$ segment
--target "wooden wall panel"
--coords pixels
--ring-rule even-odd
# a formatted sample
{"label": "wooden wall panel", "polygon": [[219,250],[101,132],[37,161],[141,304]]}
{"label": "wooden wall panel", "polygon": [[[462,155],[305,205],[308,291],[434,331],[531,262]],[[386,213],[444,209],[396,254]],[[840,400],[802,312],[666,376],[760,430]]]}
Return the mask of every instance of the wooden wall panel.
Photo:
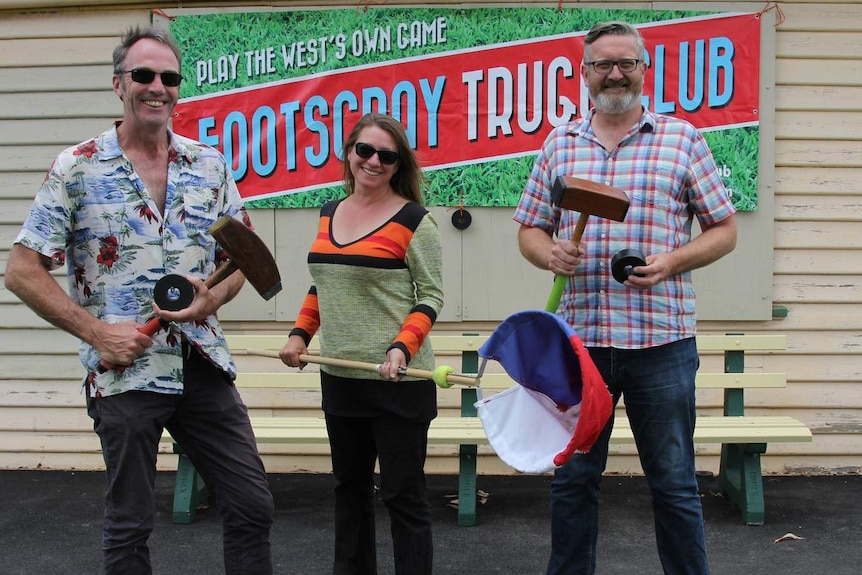
{"label": "wooden wall panel", "polygon": [[783,196],[790,194],[796,195],[801,194],[838,194],[859,197],[859,165],[852,167],[840,167],[815,165],[813,166],[777,166],[775,177],[775,186],[777,201],[787,200]]}
{"label": "wooden wall panel", "polygon": [[834,1],[829,2],[829,8],[825,10],[822,3],[803,0],[803,1],[790,3],[782,2],[780,6],[786,20],[779,27],[780,34],[786,30],[815,32],[830,31],[837,32],[841,31],[855,33],[860,31],[859,22],[862,17],[862,6],[856,0]]}
{"label": "wooden wall panel", "polygon": [[103,37],[40,38],[26,39],[12,39],[0,40],[0,67],[17,66],[46,66],[110,64],[112,52],[117,43],[117,34]]}
{"label": "wooden wall panel", "polygon": [[[77,338],[61,330],[50,328],[52,329],[15,329],[14,334],[1,332],[5,335],[0,342],[0,355],[11,354],[25,354],[40,350],[59,350],[65,354],[71,355],[76,353],[78,342]],[[59,283],[65,283],[65,275],[61,278],[57,278]]]}
{"label": "wooden wall panel", "polygon": [[[0,173],[3,183],[2,201],[5,208],[7,202],[12,202],[23,201],[31,203],[50,166],[49,162],[40,172],[10,172]],[[14,223],[19,226],[23,221],[23,217],[10,222],[12,216],[6,213],[5,209],[0,214],[0,223]],[[15,204],[9,203],[8,206],[13,206]],[[15,208],[9,207],[10,211]]]}
{"label": "wooden wall panel", "polygon": [[30,379],[5,379],[0,382],[0,404],[4,409],[24,407],[38,407],[52,414],[54,409],[67,408],[82,410],[85,404],[85,398],[81,386],[81,377],[76,379],[64,380],[41,381]]}
{"label": "wooden wall panel", "polygon": [[829,189],[815,195],[801,195],[779,197],[776,206],[775,219],[783,221],[811,222],[824,221],[858,222],[862,221],[862,197],[855,195],[829,195]]}
{"label": "wooden wall panel", "polygon": [[[7,172],[39,172],[43,178],[57,155],[65,146],[72,145],[78,142],[70,141],[59,147],[55,145],[30,145],[24,146],[6,145],[4,141],[0,141],[0,174]],[[52,136],[47,135],[47,140]]]}
{"label": "wooden wall panel", "polygon": [[498,314],[501,319],[522,309],[544,309],[553,283],[553,274],[533,266],[520,256],[517,242],[518,224],[511,219],[513,210],[509,208],[470,209],[473,219],[472,225],[462,232],[454,230],[448,220],[441,223],[453,233],[459,235],[461,242],[462,275],[461,312],[463,320],[491,318]]}
{"label": "wooden wall panel", "polygon": [[[93,137],[108,129],[112,126],[113,121],[121,117],[121,111],[115,116],[106,116],[98,119],[92,118],[79,119],[75,118],[64,118],[58,123],[57,119],[19,120],[0,120],[0,132],[5,134],[5,144],[13,146],[26,146],[46,144],[52,144],[56,146],[56,151],[55,155],[65,148]],[[45,173],[50,167],[50,162],[44,166]]]}
{"label": "wooden wall panel", "polygon": [[[122,103],[113,91],[104,89],[91,91],[35,92],[18,92],[0,95],[0,120],[20,122],[19,131],[33,131],[45,135],[45,130],[56,131],[58,118],[95,118],[102,120],[107,117],[119,119],[122,115]],[[102,82],[110,84],[110,73],[99,76]],[[14,125],[9,128],[3,128],[4,132],[8,129],[15,129]],[[46,126],[45,122],[51,122]]]}
{"label": "wooden wall panel", "polygon": [[858,79],[862,73],[862,60],[832,60],[780,57],[776,59],[775,66],[776,75],[779,80],[777,87],[784,86],[809,86],[816,85],[839,86],[858,86]]}
{"label": "wooden wall panel", "polygon": [[[747,400],[752,411],[788,413],[809,423],[815,430],[814,443],[770,446],[763,462],[765,473],[830,473],[862,470],[862,254],[862,188],[862,85],[862,3],[850,0],[825,3],[801,1],[780,4],[786,20],[775,29],[775,105],[774,214],[771,299],[788,312],[785,318],[744,322],[711,320],[700,322],[701,333],[752,332],[788,334],[788,351],[747,357],[745,369],[788,373],[787,389],[748,391]],[[61,149],[102,132],[122,110],[110,88],[110,55],[119,33],[128,26],[150,22],[149,6],[116,0],[109,11],[98,8],[95,1],[0,0],[0,277],[4,273],[9,247],[53,158]],[[0,286],[0,469],[102,469],[99,445],[84,408],[76,339],[51,327]],[[543,273],[526,266],[517,253],[510,210],[473,210],[474,226],[457,234],[447,220],[452,213],[443,208],[434,212],[445,238],[447,303],[437,333],[490,332],[496,323],[479,319],[481,306],[517,309],[542,306],[549,287]],[[267,305],[249,287],[223,314],[227,327],[233,331],[288,332],[309,281],[303,258],[286,258],[287,252],[306,252],[316,225],[315,211],[287,213],[264,210],[252,212],[253,220],[278,259],[286,290]],[[331,471],[325,446],[265,446],[265,465],[273,472]],[[253,412],[266,412],[287,396],[298,413],[315,413],[319,396],[247,391],[245,396]],[[435,446],[429,451],[429,473],[454,473],[458,466],[454,447]],[[632,446],[613,446],[609,472],[641,473]],[[699,2],[661,4],[660,8],[752,9],[750,4]],[[513,473],[484,447],[478,463],[482,473]],[[717,471],[718,446],[698,447],[698,468]],[[718,408],[720,394],[698,392],[699,410],[706,413]],[[173,469],[177,461],[166,445],[158,461],[159,469]],[[655,3],[604,2],[610,7],[660,7]],[[721,369],[721,356],[704,356],[704,369]],[[499,281],[500,269],[516,270],[517,282]],[[743,229],[738,251],[754,240],[751,231]],[[441,394],[441,410],[456,408],[450,396]],[[317,6],[346,5],[342,0],[317,0]],[[260,8],[302,4],[284,0]],[[185,9],[214,3],[182,2]],[[465,264],[452,264],[466,248]],[[452,365],[458,358],[440,357],[440,361]],[[181,3],[159,2],[161,6],[179,7]],[[66,284],[61,271],[56,281]],[[524,5],[514,0],[502,4]]]}
{"label": "wooden wall panel", "polygon": [[[19,328],[51,328],[50,324],[39,317],[29,309],[19,303],[0,304],[0,314],[3,318],[3,326],[4,330],[11,330]],[[11,332],[6,332],[8,337],[15,337]],[[2,358],[4,369],[7,358]]]}
{"label": "wooden wall panel", "polygon": [[79,65],[28,67],[15,66],[9,67],[0,67],[0,85],[6,94],[13,94],[33,92],[44,93],[44,98],[50,98],[52,93],[60,92],[85,91],[105,91],[111,93],[111,85],[112,67],[110,61],[95,65]]}
{"label": "wooden wall panel", "polygon": [[[776,115],[776,138],[785,139],[810,140],[822,140],[826,139],[835,141],[860,140],[860,135],[856,127],[862,123],[862,112],[832,111],[825,112],[815,111],[810,111],[803,114],[779,111]],[[860,102],[855,109],[862,110],[862,102]]]}
{"label": "wooden wall panel", "polygon": [[[283,291],[277,294],[269,300],[264,300],[248,281],[236,297],[219,311],[220,320],[242,319],[253,320],[275,320],[279,302],[285,296]],[[274,225],[273,210],[253,210],[250,215],[252,223],[258,235],[270,251],[274,253],[276,231]],[[282,285],[288,285],[294,282],[293,277],[282,275]],[[280,267],[278,272],[283,273]]]}
{"label": "wooden wall panel", "polygon": [[[806,302],[799,302],[788,305],[789,312],[786,317],[770,323],[769,330],[785,333],[789,332],[800,333],[804,336],[808,336],[808,332],[841,325],[842,329],[851,330],[862,330],[862,302],[843,303],[839,306]],[[823,258],[818,258],[815,263],[821,266]],[[849,273],[859,274],[861,272],[857,271]],[[747,325],[745,329],[751,329]],[[783,269],[780,273],[785,273]]]}
{"label": "wooden wall panel", "polygon": [[862,167],[862,141],[835,141],[827,139],[829,135],[825,135],[823,139],[818,140],[788,139],[776,141],[775,150],[775,166],[835,168],[852,168],[857,169]]}
{"label": "wooden wall panel", "polygon": [[834,113],[850,111],[859,111],[862,107],[862,86],[823,86],[819,85],[811,86],[781,86],[776,88],[776,109],[780,111],[807,111],[830,112]]}
{"label": "wooden wall panel", "polygon": [[858,41],[858,32],[843,32],[827,30],[798,32],[794,31],[779,31],[779,41],[776,56],[780,58],[804,58],[850,60],[862,58],[862,45]]}
{"label": "wooden wall panel", "polygon": [[775,244],[777,248],[786,247],[813,249],[855,249],[859,247],[858,233],[859,229],[859,221],[809,221],[788,220],[775,222]]}
{"label": "wooden wall panel", "polygon": [[[22,199],[13,198],[3,201],[3,210],[0,214],[0,224],[8,224],[19,227],[26,217],[32,203],[32,198]],[[35,186],[32,193],[35,194]]]}
{"label": "wooden wall panel", "polygon": [[[144,26],[149,24],[150,16],[146,10],[126,11],[110,10],[70,10],[64,11],[56,10],[41,12],[12,12],[4,14],[0,21],[0,39],[76,38],[97,36],[101,37],[112,36],[117,39],[121,32],[131,26],[138,25]],[[10,2],[0,0],[0,9],[7,8]],[[116,2],[98,2],[105,5]],[[79,7],[84,3],[78,3]]]}

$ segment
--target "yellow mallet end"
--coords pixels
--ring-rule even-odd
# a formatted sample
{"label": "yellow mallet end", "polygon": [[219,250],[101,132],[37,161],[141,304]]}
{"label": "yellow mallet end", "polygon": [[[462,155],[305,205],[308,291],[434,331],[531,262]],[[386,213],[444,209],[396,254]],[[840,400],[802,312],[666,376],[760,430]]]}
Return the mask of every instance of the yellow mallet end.
{"label": "yellow mallet end", "polygon": [[450,388],[453,384],[448,381],[447,375],[456,371],[451,367],[442,365],[435,368],[433,372],[433,380],[438,387],[443,388]]}

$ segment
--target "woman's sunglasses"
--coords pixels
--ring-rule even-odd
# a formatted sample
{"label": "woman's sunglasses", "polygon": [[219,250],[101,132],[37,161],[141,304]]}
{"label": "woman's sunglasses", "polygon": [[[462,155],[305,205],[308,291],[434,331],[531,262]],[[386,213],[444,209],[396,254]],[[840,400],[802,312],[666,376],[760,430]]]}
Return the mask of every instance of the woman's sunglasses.
{"label": "woman's sunglasses", "polygon": [[367,159],[371,158],[376,153],[381,164],[390,165],[395,164],[399,159],[399,155],[397,152],[388,150],[378,150],[366,143],[360,142],[355,144],[354,149],[356,153],[360,158]]}
{"label": "woman's sunglasses", "polygon": [[157,73],[161,77],[161,81],[164,86],[171,87],[179,86],[183,78],[182,74],[175,72],[165,71],[160,73],[146,68],[135,68],[135,69],[124,71],[120,71],[120,73],[129,73],[132,80],[137,83],[144,84],[149,84],[153,82]]}

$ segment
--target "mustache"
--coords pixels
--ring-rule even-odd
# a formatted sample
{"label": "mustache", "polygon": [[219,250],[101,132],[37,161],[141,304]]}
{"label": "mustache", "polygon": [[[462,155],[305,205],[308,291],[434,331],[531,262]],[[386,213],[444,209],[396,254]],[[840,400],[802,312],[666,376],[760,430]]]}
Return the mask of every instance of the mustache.
{"label": "mustache", "polygon": [[602,84],[602,89],[621,87],[630,87],[631,82],[624,80],[618,81],[607,81]]}

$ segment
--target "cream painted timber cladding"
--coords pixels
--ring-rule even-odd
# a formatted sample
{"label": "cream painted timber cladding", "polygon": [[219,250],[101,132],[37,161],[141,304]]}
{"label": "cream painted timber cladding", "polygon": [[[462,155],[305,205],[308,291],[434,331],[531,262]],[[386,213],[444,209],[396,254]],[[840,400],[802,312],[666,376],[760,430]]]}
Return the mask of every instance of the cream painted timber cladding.
{"label": "cream painted timber cladding", "polygon": [[[766,473],[859,472],[862,468],[862,228],[862,83],[862,4],[847,1],[830,3],[800,2],[779,4],[786,19],[776,30],[774,79],[775,107],[773,270],[771,297],[775,305],[787,308],[787,318],[746,322],[702,321],[701,333],[787,333],[786,352],[746,356],[746,371],[787,373],[788,386],[779,393],[755,389],[745,397],[752,414],[788,415],[806,422],[815,434],[813,443],[770,447],[763,461]],[[47,167],[60,149],[99,133],[121,113],[110,89],[110,53],[121,29],[150,21],[149,7],[180,8],[178,2],[156,2],[143,9],[139,2],[64,2],[0,0],[0,272],[4,271],[9,249]],[[85,411],[75,341],[37,317],[4,289],[0,289],[0,468],[101,469],[98,441]],[[224,315],[232,333],[286,333],[309,279],[302,258],[279,258],[286,289],[279,304],[264,308],[250,287]],[[313,218],[291,218],[270,211],[252,213],[259,233],[277,254],[306,250],[314,231]],[[542,308],[546,294],[542,273],[520,265],[508,216],[475,209],[472,233],[482,236],[496,253],[512,253],[511,264],[543,286],[528,305]],[[269,446],[264,458],[271,471],[326,471],[330,466],[325,448]],[[446,294],[470,282],[486,282],[499,272],[480,259],[463,266],[447,261]],[[448,305],[435,333],[489,333],[494,322],[461,320],[472,312]],[[506,285],[497,281],[484,300],[468,302],[470,306],[519,309]],[[609,471],[639,473],[639,462],[630,447],[613,446]],[[429,472],[455,473],[458,464],[452,449],[435,445],[428,463]],[[685,3],[685,9],[748,11],[762,9],[763,3]],[[315,414],[320,399],[305,396],[297,415]],[[505,465],[488,457],[483,473],[512,473]],[[717,409],[721,398],[708,394],[699,397],[701,410]],[[268,397],[247,396],[253,414],[267,404]],[[704,468],[715,468],[717,459],[708,452],[699,459]],[[450,212],[440,209],[433,212],[441,225],[447,224]],[[175,457],[160,458],[160,469],[172,468]],[[684,5],[640,3],[644,7],[676,8]],[[718,370],[719,357],[706,357],[711,369]],[[272,6],[314,5],[297,2],[272,2]],[[202,2],[182,2],[183,8],[208,6]],[[751,238],[741,237],[738,249],[745,249]],[[320,1],[316,5],[335,6],[344,2]],[[438,362],[451,364],[454,358],[441,356]],[[632,6],[620,3],[602,3],[609,7]],[[237,357],[243,363],[259,361],[248,357]],[[447,249],[458,249],[456,237]],[[748,278],[732,276],[742,285]]]}

